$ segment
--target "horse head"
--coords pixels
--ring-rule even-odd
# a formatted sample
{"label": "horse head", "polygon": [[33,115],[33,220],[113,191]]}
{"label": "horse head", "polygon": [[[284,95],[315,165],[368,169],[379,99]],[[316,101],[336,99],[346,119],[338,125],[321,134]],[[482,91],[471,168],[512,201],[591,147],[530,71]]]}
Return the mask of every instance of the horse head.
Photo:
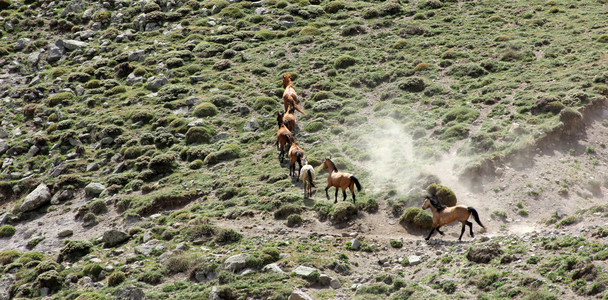
{"label": "horse head", "polygon": [[422,206],[422,209],[426,209],[430,207],[431,204],[430,199],[428,196],[426,196]]}
{"label": "horse head", "polygon": [[288,136],[288,137],[290,144],[296,144],[295,140],[295,136],[294,138],[293,133],[290,133]]}
{"label": "horse head", "polygon": [[283,88],[285,88],[291,84],[291,75],[289,74],[284,74],[283,77]]}
{"label": "horse head", "polygon": [[282,123],[284,113],[283,113],[279,111],[277,111],[277,120],[279,128],[280,128]]}

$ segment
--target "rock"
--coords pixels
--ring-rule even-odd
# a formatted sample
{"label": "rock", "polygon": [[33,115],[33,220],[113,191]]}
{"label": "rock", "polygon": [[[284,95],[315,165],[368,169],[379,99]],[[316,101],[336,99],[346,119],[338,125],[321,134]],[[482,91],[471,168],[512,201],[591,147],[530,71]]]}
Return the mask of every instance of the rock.
{"label": "rock", "polygon": [[197,281],[198,282],[205,282],[217,279],[217,274],[214,272],[209,272],[205,270],[203,270],[195,273],[195,278]]}
{"label": "rock", "polygon": [[55,46],[56,45],[51,45],[47,53],[47,57],[46,58],[49,63],[52,63],[58,61],[63,56],[64,52],[64,48]]}
{"label": "rock", "polygon": [[49,173],[50,176],[52,177],[56,177],[58,176],[65,170],[66,166],[65,162],[61,162],[60,164],[52,169],[51,170]]}
{"label": "rock", "polygon": [[137,51],[130,52],[128,56],[128,60],[131,61],[133,61],[144,62],[146,55],[144,50],[135,50]]}
{"label": "rock", "polygon": [[106,188],[103,184],[94,182],[92,182],[85,186],[85,192],[86,196],[91,197],[96,197],[100,195]]}
{"label": "rock", "polygon": [[0,300],[8,300],[12,299],[11,290],[11,288],[14,283],[16,279],[16,276],[12,274],[6,273],[4,275],[0,276]]}
{"label": "rock", "polygon": [[120,288],[114,293],[114,295],[116,300],[146,300],[147,298],[145,294],[141,288],[133,286],[125,286]]}
{"label": "rock", "polygon": [[331,278],[330,282],[329,284],[331,288],[336,289],[340,289],[342,286],[340,280],[337,278]]}
{"label": "rock", "polygon": [[263,267],[262,270],[264,272],[284,273],[285,273],[276,263],[272,263]]}
{"label": "rock", "polygon": [[25,212],[33,210],[50,201],[51,197],[50,191],[46,184],[41,183],[36,189],[26,196],[24,201],[20,208],[20,212]]}
{"label": "rock", "polygon": [[417,265],[421,263],[421,257],[417,255],[412,255],[408,256],[408,264],[411,265]]}
{"label": "rock", "polygon": [[466,256],[468,260],[479,263],[486,263],[490,262],[493,258],[498,256],[502,254],[503,252],[498,243],[487,245],[481,245],[473,247],[470,249]]}
{"label": "rock", "polygon": [[129,86],[131,86],[137,83],[143,82],[143,77],[141,76],[137,76],[132,73],[131,73],[127,76],[126,83]]}
{"label": "rock", "polygon": [[212,142],[214,143],[221,140],[228,138],[229,134],[225,132],[221,132],[216,135],[212,137]]}
{"label": "rock", "polygon": [[209,295],[209,300],[223,300],[219,295],[217,286],[214,286],[210,292]]}
{"label": "rock", "polygon": [[189,77],[190,81],[191,84],[195,84],[199,82],[204,81],[205,77],[203,76],[195,75],[193,75]]}
{"label": "rock", "polygon": [[53,196],[51,200],[51,204],[56,205],[61,203],[61,202],[69,200],[73,198],[73,190],[69,189],[55,193]]}
{"label": "rock", "polygon": [[73,235],[73,231],[69,229],[65,229],[67,230],[60,231],[57,235],[57,237],[62,238],[66,237],[71,236]]}
{"label": "rock", "polygon": [[66,17],[68,13],[78,13],[83,12],[86,6],[84,0],[71,0],[67,5],[64,10],[60,13],[60,17],[62,18]]}
{"label": "rock", "polygon": [[108,231],[104,232],[103,237],[104,247],[108,248],[117,246],[118,245],[128,240],[129,239],[129,235],[125,232],[113,229]]}
{"label": "rock", "polygon": [[71,50],[81,49],[87,47],[88,45],[88,43],[80,41],[74,40],[63,40],[63,45],[66,49]]}
{"label": "rock", "polygon": [[148,256],[154,254],[158,255],[165,251],[165,246],[162,244],[158,244],[158,240],[154,239],[155,240],[150,240],[148,243],[138,246],[135,247],[134,250],[136,254],[140,254]]}
{"label": "rock", "polygon": [[9,212],[0,212],[0,226],[6,224],[8,222],[11,215]]}
{"label": "rock", "polygon": [[357,239],[353,239],[352,241],[351,239],[351,244],[350,249],[353,250],[359,250],[359,249],[361,245],[359,240]]}
{"label": "rock", "polygon": [[193,121],[188,123],[187,126],[187,128],[197,127],[199,126],[203,126],[205,123],[203,119],[197,119]]}
{"label": "rock", "polygon": [[15,51],[20,51],[26,48],[28,43],[31,41],[30,39],[26,38],[22,38],[18,40],[17,40],[13,48],[14,48]]}
{"label": "rock", "polygon": [[255,15],[261,15],[268,14],[272,11],[271,10],[266,8],[260,7],[258,8],[256,8],[254,12]]}
{"label": "rock", "polygon": [[5,141],[1,140],[0,141],[0,155],[4,154],[9,148],[9,146]]}
{"label": "rock", "polygon": [[253,118],[246,121],[246,122],[243,129],[245,131],[255,131],[258,129],[259,125],[257,118]]}
{"label": "rock", "polygon": [[303,266],[299,266],[292,272],[295,272],[296,275],[303,277],[308,277],[313,273],[319,271],[315,268],[314,268]]}
{"label": "rock", "polygon": [[240,114],[242,115],[240,116],[244,116],[250,113],[250,111],[249,107],[245,106],[240,106],[238,109]]}
{"label": "rock", "polygon": [[222,265],[222,268],[233,272],[237,272],[244,268],[246,265],[246,261],[253,256],[250,254],[244,253],[243,253],[229,257]]}
{"label": "rock", "polygon": [[313,300],[313,298],[307,294],[300,290],[294,290],[288,298],[288,300]]}
{"label": "rock", "polygon": [[27,61],[28,65],[36,69],[37,69],[36,65],[39,63],[42,52],[40,51],[36,51],[27,56]]}
{"label": "rock", "polygon": [[318,283],[321,284],[323,286],[329,286],[331,279],[332,278],[328,275],[326,274],[322,274],[319,276]]}
{"label": "rock", "polygon": [[148,79],[146,88],[149,90],[153,91],[157,91],[163,86],[169,83],[169,80],[164,76],[160,77],[151,77]]}
{"label": "rock", "polygon": [[88,172],[95,171],[99,169],[99,163],[95,162],[88,164],[86,170]]}

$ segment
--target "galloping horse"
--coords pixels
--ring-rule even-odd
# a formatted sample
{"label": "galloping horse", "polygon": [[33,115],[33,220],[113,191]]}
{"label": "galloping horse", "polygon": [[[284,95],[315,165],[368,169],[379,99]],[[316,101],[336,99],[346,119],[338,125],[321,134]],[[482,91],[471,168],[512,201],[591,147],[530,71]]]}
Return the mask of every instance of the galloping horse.
{"label": "galloping horse", "polygon": [[[304,152],[297,144],[294,137],[293,138],[293,134],[291,134],[287,137],[289,138],[290,146],[288,154],[289,159],[290,163],[290,171],[289,175],[291,176],[295,176],[297,182],[299,179],[299,175],[303,165],[302,162],[302,158],[304,158]],[[295,165],[297,161],[298,165],[299,163],[298,175],[296,175]]]}
{"label": "galloping horse", "polygon": [[305,164],[304,165],[300,170],[300,176],[303,183],[304,193],[304,197],[307,197],[307,190],[308,192],[308,197],[312,197],[312,188],[315,187],[314,183],[314,179],[315,173],[314,169],[308,162],[304,157],[301,161]]}
{"label": "galloping horse", "polygon": [[287,112],[289,108],[291,102],[293,102],[296,110],[297,110],[303,114],[305,114],[305,113],[302,108],[299,108],[297,95],[291,81],[291,75],[289,74],[284,74],[283,77],[283,83],[284,93],[282,98],[284,102],[284,106],[285,112]]}
{"label": "galloping horse", "polygon": [[431,231],[425,240],[428,240],[436,229],[442,236],[444,233],[438,229],[444,225],[449,224],[456,221],[460,221],[462,224],[461,234],[458,240],[460,241],[465,231],[465,226],[468,225],[470,229],[470,233],[471,237],[475,237],[472,228],[472,223],[467,221],[472,213],[474,219],[481,227],[486,228],[480,221],[477,211],[472,207],[468,207],[463,205],[459,205],[451,207],[447,207],[436,200],[427,196],[422,206],[422,209],[426,209],[430,207],[433,215],[433,222]]}
{"label": "galloping horse", "polygon": [[295,127],[296,122],[295,111],[295,106],[292,100],[289,110],[285,112],[282,116],[282,122],[285,123],[288,129],[293,132]]}
{"label": "galloping horse", "polygon": [[354,204],[356,200],[354,191],[354,187],[356,184],[357,191],[361,191],[361,186],[357,178],[353,175],[349,173],[343,173],[339,172],[336,166],[330,158],[326,158],[323,164],[323,169],[328,169],[329,173],[327,186],[325,190],[327,198],[329,199],[328,189],[331,187],[335,187],[335,203],[337,203],[338,188],[341,188],[343,195],[343,201],[347,200],[346,199],[346,188],[349,188],[351,192]]}
{"label": "galloping horse", "polygon": [[275,145],[277,146],[277,151],[280,151],[279,156],[281,162],[282,164],[285,154],[285,145],[290,142],[289,141],[289,135],[291,135],[291,131],[287,128],[286,123],[282,121],[283,117],[283,113],[279,112],[277,114],[277,121],[279,128],[277,132],[277,137]]}

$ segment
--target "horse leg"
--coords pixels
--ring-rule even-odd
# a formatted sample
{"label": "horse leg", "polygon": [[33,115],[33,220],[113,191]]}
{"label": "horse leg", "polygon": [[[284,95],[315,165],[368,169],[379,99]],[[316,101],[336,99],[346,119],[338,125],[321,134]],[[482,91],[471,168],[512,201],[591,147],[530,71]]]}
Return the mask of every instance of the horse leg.
{"label": "horse leg", "polygon": [[432,228],[429,234],[428,235],[425,239],[425,240],[429,240],[431,236],[435,229],[435,227],[432,227]]}
{"label": "horse leg", "polygon": [[461,233],[458,240],[461,241],[461,239],[465,231],[465,229],[466,223],[463,222],[462,224]]}
{"label": "horse leg", "polygon": [[356,197],[354,191],[354,184],[351,183],[350,187],[349,188],[353,199],[353,203],[354,205],[356,201]]}
{"label": "horse leg", "polygon": [[339,188],[337,186],[335,189],[335,200],[334,204],[337,203],[337,197]]}
{"label": "horse leg", "polygon": [[347,200],[346,199],[346,193],[344,189],[342,190],[343,194],[343,201]]}
{"label": "horse leg", "polygon": [[472,228],[473,223],[469,221],[466,221],[466,225],[468,225],[470,229],[470,233],[471,237],[474,237],[474,234]]}
{"label": "horse leg", "polygon": [[444,232],[440,231],[440,226],[437,226],[436,231],[442,235],[444,235]]}
{"label": "horse leg", "polygon": [[329,200],[330,198],[328,194],[328,192],[329,186],[327,186],[325,190],[327,199]]}

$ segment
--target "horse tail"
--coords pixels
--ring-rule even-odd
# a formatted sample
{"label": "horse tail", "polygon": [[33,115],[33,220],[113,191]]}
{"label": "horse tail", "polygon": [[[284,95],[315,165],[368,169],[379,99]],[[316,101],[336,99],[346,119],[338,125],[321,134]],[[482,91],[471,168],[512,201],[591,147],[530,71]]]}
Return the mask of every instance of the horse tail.
{"label": "horse tail", "polygon": [[310,169],[307,170],[308,180],[309,182],[312,187],[315,187],[313,180],[312,173]]}
{"label": "horse tail", "polygon": [[304,110],[297,104],[295,103],[294,102],[294,106],[296,110],[303,114],[305,114]]}
{"label": "horse tail", "polygon": [[360,183],[356,177],[351,175],[351,177],[350,178],[352,182],[356,185],[357,189],[357,191],[361,192],[361,188],[362,188]]}
{"label": "horse tail", "polygon": [[300,166],[302,165],[301,160],[301,154],[302,153],[298,152],[296,154],[297,159],[296,157],[296,160]]}
{"label": "horse tail", "polygon": [[476,210],[472,207],[467,207],[467,210],[472,214],[475,221],[476,222],[482,227],[485,228],[485,227],[481,222],[479,218],[479,216]]}

